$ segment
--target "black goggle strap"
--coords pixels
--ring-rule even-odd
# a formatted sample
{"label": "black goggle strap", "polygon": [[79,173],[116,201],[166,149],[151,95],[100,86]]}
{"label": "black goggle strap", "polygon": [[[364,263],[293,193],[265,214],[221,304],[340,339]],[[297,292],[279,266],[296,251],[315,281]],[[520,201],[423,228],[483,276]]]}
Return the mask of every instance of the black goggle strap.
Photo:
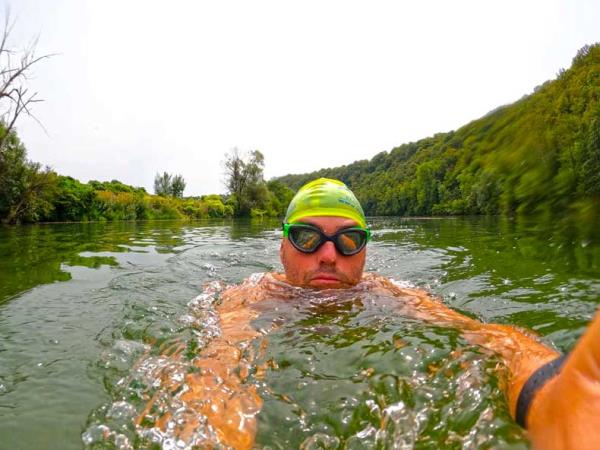
{"label": "black goggle strap", "polygon": [[366,228],[356,227],[345,228],[339,231],[332,236],[328,236],[324,233],[318,228],[310,224],[298,223],[291,224],[287,223],[282,223],[283,233],[284,238],[289,238],[289,232],[291,227],[299,227],[311,230],[317,232],[328,240],[333,241],[339,235],[349,231],[360,231],[365,232],[366,236],[366,241],[371,240],[371,233],[370,229]]}

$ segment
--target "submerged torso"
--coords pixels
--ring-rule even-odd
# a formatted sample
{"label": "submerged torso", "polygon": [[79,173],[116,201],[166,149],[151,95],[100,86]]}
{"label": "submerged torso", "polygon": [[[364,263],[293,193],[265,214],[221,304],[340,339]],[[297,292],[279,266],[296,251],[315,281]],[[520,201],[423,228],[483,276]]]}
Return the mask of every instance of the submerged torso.
{"label": "submerged torso", "polygon": [[[155,370],[137,375],[161,378],[159,389],[148,389],[146,396],[153,398],[142,415],[140,435],[164,442],[176,438],[191,445],[214,445],[218,442],[237,448],[269,447],[278,448],[360,448],[404,442],[399,448],[425,448],[429,445],[456,445],[468,438],[457,431],[477,420],[491,435],[498,420],[515,433],[521,433],[511,423],[491,369],[497,362],[464,341],[457,330],[430,324],[422,320],[435,320],[419,306],[429,294],[423,291],[400,286],[382,277],[367,273],[360,283],[350,289],[317,291],[290,286],[281,274],[255,274],[241,284],[227,289],[215,283],[190,304],[191,314],[198,319],[197,352],[186,352],[184,348],[151,365]],[[463,418],[457,422],[453,409],[462,410]],[[207,333],[207,323],[219,326]],[[496,437],[499,443],[508,437]]]}

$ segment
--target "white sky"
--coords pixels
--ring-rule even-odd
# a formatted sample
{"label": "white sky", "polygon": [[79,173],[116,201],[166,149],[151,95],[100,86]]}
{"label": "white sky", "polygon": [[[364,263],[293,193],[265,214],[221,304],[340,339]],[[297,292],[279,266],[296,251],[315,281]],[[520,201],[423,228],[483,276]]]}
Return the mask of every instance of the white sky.
{"label": "white sky", "polygon": [[12,44],[21,48],[39,33],[38,54],[59,53],[36,66],[31,85],[45,101],[34,108],[47,133],[28,117],[18,122],[18,132],[33,159],[83,181],[116,179],[151,190],[156,171],[182,174],[187,182],[186,196],[224,192],[221,160],[225,152],[235,147],[244,150],[260,149],[266,157],[266,178],[345,164],[439,132],[453,130],[503,104],[513,102],[566,67],[581,46],[600,41],[600,4],[597,0],[489,1],[330,1],[154,1],[4,0],[16,22]]}

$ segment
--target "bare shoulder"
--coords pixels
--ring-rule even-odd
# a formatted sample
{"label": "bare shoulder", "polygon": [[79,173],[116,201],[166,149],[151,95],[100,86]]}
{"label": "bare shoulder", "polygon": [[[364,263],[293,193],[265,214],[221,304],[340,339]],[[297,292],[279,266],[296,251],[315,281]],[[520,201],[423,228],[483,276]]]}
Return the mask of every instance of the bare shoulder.
{"label": "bare shoulder", "polygon": [[415,287],[406,282],[400,282],[375,273],[365,273],[360,284],[364,284],[365,288],[377,291],[383,291],[398,297],[413,297],[416,299],[425,299],[437,302],[440,300],[427,290]]}
{"label": "bare shoulder", "polygon": [[407,283],[399,282],[383,276],[371,273],[365,274],[361,283],[365,283],[365,287],[378,294],[392,296],[397,299],[403,313],[416,318],[442,325],[458,326],[462,327],[472,324],[473,320],[455,311],[445,304],[442,299],[426,289],[415,287]]}
{"label": "bare shoulder", "polygon": [[287,283],[283,274],[274,272],[270,273],[257,273],[253,274],[240,283],[235,285],[229,286],[224,290],[221,296],[222,301],[222,305],[237,306],[249,306],[268,298],[276,297],[288,294],[297,289]]}

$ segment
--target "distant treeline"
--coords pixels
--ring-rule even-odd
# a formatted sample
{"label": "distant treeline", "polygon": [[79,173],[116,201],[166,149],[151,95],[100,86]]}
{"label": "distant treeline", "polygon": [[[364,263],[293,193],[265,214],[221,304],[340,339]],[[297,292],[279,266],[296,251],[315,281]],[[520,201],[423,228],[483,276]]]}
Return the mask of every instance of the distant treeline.
{"label": "distant treeline", "polygon": [[370,160],[361,160],[345,166],[320,170],[312,173],[286,176],[276,178],[294,190],[315,177],[337,178],[348,184],[357,195],[368,215],[416,215],[513,214],[554,213],[573,209],[588,216],[600,214],[600,44],[582,47],[574,59],[570,69],[560,71],[555,79],[537,87],[533,93],[510,105],[501,107],[455,131],[439,134],[380,153]]}
{"label": "distant treeline", "polygon": [[[71,177],[59,175],[53,171],[27,159],[26,150],[13,130],[6,136],[6,126],[0,121],[0,139],[6,137],[0,151],[0,223],[84,221],[145,220],[158,219],[195,219],[240,216],[282,216],[293,192],[279,181],[264,182],[263,177],[263,161],[258,164],[254,160],[246,161],[237,154],[241,178],[237,183],[237,193],[226,195],[209,195],[197,197],[182,197],[180,191],[175,194],[150,195],[144,188],[130,186],[115,180],[107,182],[91,181],[83,183]],[[253,177],[245,176],[250,170]],[[256,151],[252,153],[261,155]]]}
{"label": "distant treeline", "polygon": [[116,180],[105,182],[91,181],[84,184],[71,177],[63,176],[58,176],[51,207],[47,214],[39,219],[49,221],[102,221],[125,220],[171,219],[219,217],[233,216],[233,209],[231,205],[224,203],[222,196],[213,195],[196,198],[179,198],[170,196],[150,195],[143,188],[128,186]]}

